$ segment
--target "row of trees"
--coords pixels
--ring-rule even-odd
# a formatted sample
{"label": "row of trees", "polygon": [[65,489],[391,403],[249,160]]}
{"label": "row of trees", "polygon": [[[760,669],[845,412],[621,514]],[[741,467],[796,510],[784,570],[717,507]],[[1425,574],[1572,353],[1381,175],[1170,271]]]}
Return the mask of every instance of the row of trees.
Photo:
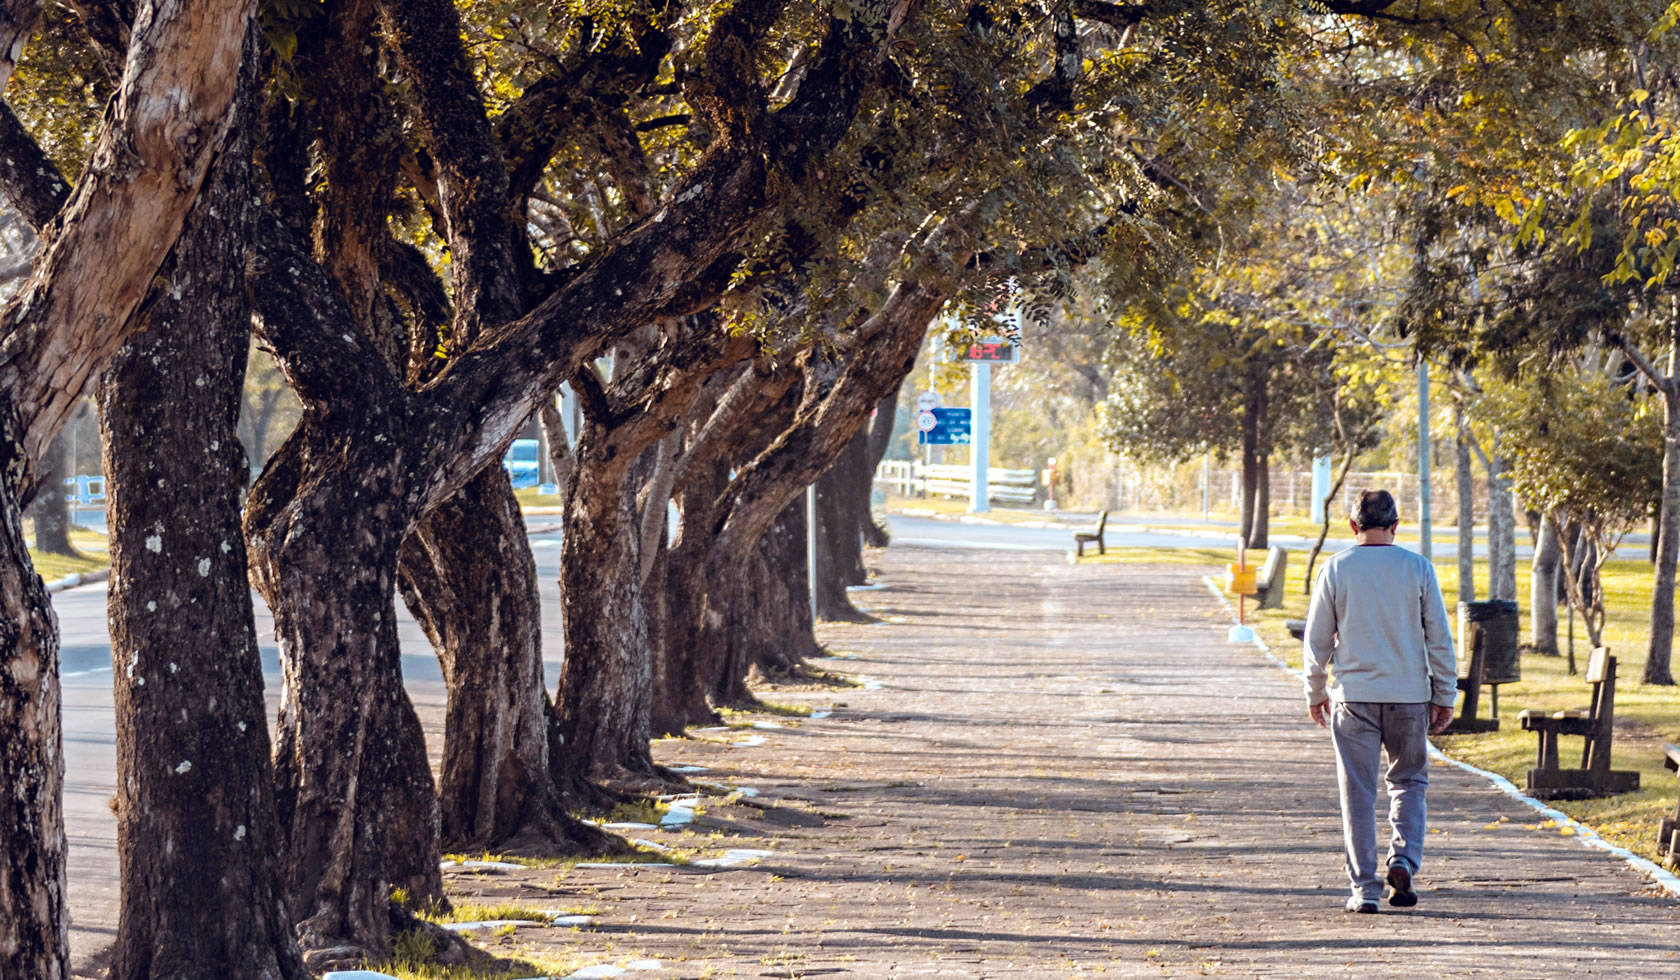
{"label": "row of trees", "polygon": [[[1245,475],[1244,531],[1253,546],[1265,544],[1264,468],[1272,455],[1336,454],[1344,472],[1383,436],[1387,417],[1415,412],[1409,368],[1425,359],[1444,394],[1433,425],[1455,444],[1462,508],[1467,507],[1472,457],[1479,457],[1488,479],[1494,597],[1515,598],[1513,490],[1529,509],[1537,546],[1535,646],[1556,650],[1556,566],[1567,561],[1564,587],[1597,643],[1603,612],[1591,574],[1625,530],[1650,519],[1656,526],[1650,644],[1643,680],[1670,685],[1675,567],[1680,553],[1680,400],[1676,369],[1677,150],[1676,4],[1574,4],[1563,10],[1516,2],[1459,10],[1452,5],[1394,5],[1388,12],[1429,20],[1437,31],[1383,17],[1324,25],[1339,40],[1333,55],[1289,61],[1294,82],[1319,93],[1317,182],[1277,178],[1269,187],[1229,186],[1220,207],[1243,214],[1242,229],[1160,294],[1119,296],[1110,360],[1116,371],[1103,418],[1111,447],[1145,459],[1180,460],[1211,450],[1241,457]],[[1468,556],[1469,519],[1460,517],[1461,556]],[[1460,596],[1475,597],[1466,569]]]}
{"label": "row of trees", "polygon": [[[123,902],[112,975],[289,977],[383,953],[406,913],[390,900],[441,901],[440,847],[608,848],[614,843],[568,815],[677,781],[653,763],[648,742],[742,699],[751,666],[793,664],[813,643],[793,559],[802,527],[791,501],[844,454],[870,453],[863,425],[908,372],[930,320],[950,301],[978,306],[1008,277],[1027,283],[1035,311],[1070,296],[1078,269],[1112,295],[1146,295],[1221,240],[1208,188],[1253,185],[1304,143],[1303,89],[1280,85],[1284,67],[1346,18],[1386,18],[1434,32],[1430,19],[1376,2],[976,3],[639,0],[610,6],[433,0],[250,4],[243,0],[21,1],[0,5],[0,192],[41,240],[27,278],[0,318],[0,732],[0,840],[0,975],[56,978],[66,970],[56,626],[22,541],[19,514],[38,488],[46,448],[86,390],[97,389],[109,480]],[[534,567],[499,455],[563,381],[580,393],[586,423],[565,452],[564,669],[551,696],[542,683]],[[236,412],[253,329],[302,406],[299,421],[248,492]],[[435,783],[400,675],[394,605],[399,594],[433,640],[449,690],[443,768]],[[248,582],[275,611],[285,685],[273,743],[263,709]]]}

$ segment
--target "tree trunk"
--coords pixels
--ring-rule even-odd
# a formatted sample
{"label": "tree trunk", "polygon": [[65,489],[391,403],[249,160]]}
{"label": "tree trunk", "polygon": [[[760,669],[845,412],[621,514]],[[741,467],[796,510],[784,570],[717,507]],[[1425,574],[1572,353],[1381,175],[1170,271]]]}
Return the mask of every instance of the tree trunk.
{"label": "tree trunk", "polygon": [[815,639],[807,591],[804,500],[800,498],[786,506],[740,566],[741,574],[720,588],[714,585],[707,593],[707,628],[698,640],[704,649],[704,661],[709,669],[707,691],[714,704],[748,709],[760,703],[748,685],[753,668],[775,677],[797,670],[807,658],[822,653]]}
{"label": "tree trunk", "polygon": [[899,392],[895,390],[878,404],[869,428],[866,490],[870,495],[864,504],[862,525],[866,545],[870,547],[886,547],[889,542],[887,531],[873,519],[872,506],[873,475],[890,447],[891,439],[895,425]]}
{"label": "tree trunk", "polygon": [[1497,445],[1488,458],[1489,522],[1489,599],[1516,600],[1515,567],[1515,512],[1511,495],[1509,478],[1505,475],[1509,464],[1497,451]]}
{"label": "tree trunk", "polygon": [[[1457,437],[1455,441],[1455,476],[1458,518],[1457,536],[1458,540],[1457,570],[1458,574],[1458,602],[1476,601],[1476,589],[1474,571],[1474,483],[1472,469],[1472,457],[1462,405],[1455,405],[1455,420],[1457,424]],[[1555,636],[1552,646],[1555,653]]]}
{"label": "tree trunk", "polygon": [[1268,546],[1269,488],[1269,410],[1264,365],[1252,365],[1245,385],[1241,440],[1243,488],[1241,506],[1241,533],[1248,548],[1263,549]]}
{"label": "tree trunk", "polygon": [[731,609],[736,624],[730,636],[745,649],[740,661],[771,676],[784,675],[801,668],[807,658],[822,654],[815,638],[809,600],[806,546],[806,515],[802,500],[797,499],[786,508],[772,527],[762,536],[749,567],[754,585],[750,592],[753,602],[737,602]]}
{"label": "tree trunk", "polygon": [[57,680],[59,666],[57,626],[44,585],[33,569],[21,526],[21,512],[9,481],[0,480],[0,640],[4,641],[0,689],[0,769],[0,839],[6,842],[7,859],[0,862],[0,922],[6,925],[0,937],[0,976],[60,980],[67,976],[68,947],[65,864],[66,846],[62,810],[63,758]]}
{"label": "tree trunk", "polygon": [[551,775],[547,730],[551,720],[543,675],[539,600],[535,564],[525,538],[525,527],[505,469],[491,465],[462,493],[429,515],[403,545],[399,570],[402,596],[436,649],[448,691],[439,800],[442,841],[445,847],[464,851],[538,849],[545,853],[599,853],[612,839],[566,814],[567,804]]}
{"label": "tree trunk", "polygon": [[1662,490],[1658,518],[1657,556],[1653,576],[1653,596],[1647,657],[1641,681],[1649,684],[1672,685],[1671,658],[1675,620],[1674,611],[1675,573],[1680,554],[1680,383],[1671,375],[1662,389],[1664,409],[1664,444]]}
{"label": "tree trunk", "polygon": [[70,501],[63,479],[71,474],[68,440],[62,430],[49,444],[40,465],[40,485],[32,509],[35,528],[35,548],[38,553],[75,557],[79,556],[70,542],[69,533],[71,524]]}
{"label": "tree trunk", "polygon": [[142,312],[140,331],[115,355],[100,390],[112,566],[109,613],[112,649],[119,652],[115,682],[118,771],[117,816],[122,899],[111,973],[113,980],[222,978],[233,963],[254,980],[307,980],[280,880],[266,706],[240,524],[240,500],[247,469],[236,431],[251,324],[242,275],[250,221],[249,140],[237,136],[217,167]]}
{"label": "tree trunk", "polygon": [[[851,603],[846,591],[849,584],[864,584],[867,580],[862,564],[862,534],[856,502],[855,469],[865,459],[867,431],[860,431],[834,463],[815,484],[817,520],[817,615],[824,620],[858,622],[868,621]],[[862,521],[868,521],[866,506]]]}
{"label": "tree trunk", "polygon": [[1248,540],[1248,548],[1264,551],[1269,547],[1269,520],[1270,498],[1269,453],[1258,456],[1256,478],[1256,497],[1253,510],[1251,531]]}
{"label": "tree trunk", "polygon": [[[176,238],[224,135],[250,3],[189,3],[156,7],[136,24],[118,93],[109,105],[92,154],[68,206],[63,208],[65,188],[42,157],[27,175],[7,171],[29,184],[32,197],[19,205],[37,228],[63,213],[33,266],[30,279],[5,309],[1,328],[7,353],[0,370],[0,733],[0,786],[7,787],[0,808],[0,837],[8,856],[0,875],[0,976],[56,980],[67,975],[62,738],[59,713],[57,629],[46,593],[31,563],[21,527],[22,509],[34,495],[36,460],[74,411],[90,378],[134,329],[131,318]],[[34,20],[9,10],[1,66],[6,74]]]}
{"label": "tree trunk", "polygon": [[[408,522],[400,507],[368,508],[347,506],[346,501],[402,496],[403,460],[399,425],[371,410],[344,424],[303,427],[282,448],[253,489],[245,523],[255,582],[274,612],[284,679],[276,748],[277,806],[300,941],[314,969],[381,956],[390,948],[390,890],[400,886],[416,903],[441,899],[439,812],[419,721],[402,685],[395,604],[398,552]],[[307,468],[332,481],[298,494],[292,481]],[[355,467],[320,465],[322,459],[357,460]],[[338,427],[337,439],[322,438]]]}
{"label": "tree trunk", "polygon": [[[689,479],[679,488],[675,498],[680,516],[675,539],[663,564],[662,612],[665,625],[655,659],[652,729],[656,734],[679,734],[690,725],[716,724],[717,716],[708,701],[709,681],[716,671],[709,657],[709,631],[704,614],[708,589],[703,569],[715,534],[711,531],[715,502],[728,482],[730,466],[720,454],[691,464]],[[658,578],[648,586],[655,589]]]}
{"label": "tree trunk", "polygon": [[652,669],[637,550],[639,525],[632,495],[626,491],[627,466],[594,458],[610,437],[595,419],[585,422],[567,504],[561,561],[561,589],[565,652],[556,702],[563,740],[584,776],[618,791],[641,792],[660,787],[665,781],[655,768],[650,753]]}
{"label": "tree trunk", "polygon": [[1558,573],[1561,561],[1559,531],[1551,514],[1542,514],[1538,541],[1532,561],[1530,599],[1531,649],[1538,654],[1556,657],[1559,653],[1558,642],[1557,598],[1559,586]]}

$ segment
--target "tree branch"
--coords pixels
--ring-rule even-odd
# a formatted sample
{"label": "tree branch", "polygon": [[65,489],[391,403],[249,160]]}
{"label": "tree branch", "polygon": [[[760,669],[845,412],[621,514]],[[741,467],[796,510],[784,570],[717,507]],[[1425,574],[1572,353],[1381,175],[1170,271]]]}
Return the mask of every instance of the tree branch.
{"label": "tree branch", "polygon": [[0,191],[36,233],[40,234],[68,201],[71,190],[57,168],[23,126],[8,104],[0,100]]}
{"label": "tree branch", "polygon": [[88,167],[64,211],[64,225],[46,246],[29,281],[0,316],[0,390],[7,402],[5,475],[24,499],[32,488],[34,463],[69,416],[97,370],[132,330],[131,318],[176,239],[226,131],[253,0],[188,0],[148,6],[131,43],[123,85],[105,118]]}
{"label": "tree branch", "polygon": [[327,274],[276,215],[266,211],[259,217],[257,237],[247,272],[260,336],[269,345],[282,371],[303,402],[329,411],[339,392],[346,388],[380,388],[390,398],[400,398],[403,389],[390,364],[356,323]]}
{"label": "tree branch", "polygon": [[41,11],[41,0],[0,0],[0,93],[4,92],[16,66],[15,58],[21,50],[24,42],[34,30]]}
{"label": "tree branch", "polygon": [[462,28],[458,8],[449,0],[381,0],[381,19],[403,66],[413,83],[429,152],[439,175],[439,198],[445,217],[444,232],[449,244],[455,315],[450,343],[459,347],[472,343],[486,324],[499,324],[524,312],[519,285],[527,277],[517,260],[515,244],[522,235],[509,210],[508,176],[501,148],[493,137],[486,110],[462,46]]}

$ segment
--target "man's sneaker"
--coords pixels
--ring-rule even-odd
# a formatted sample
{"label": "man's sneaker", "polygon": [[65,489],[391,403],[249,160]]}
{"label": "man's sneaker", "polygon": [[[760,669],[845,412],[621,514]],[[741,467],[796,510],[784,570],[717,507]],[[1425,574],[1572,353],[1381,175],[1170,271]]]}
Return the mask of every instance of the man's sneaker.
{"label": "man's sneaker", "polygon": [[1418,897],[1412,886],[1411,874],[1403,864],[1397,863],[1389,866],[1387,877],[1387,881],[1391,889],[1388,900],[1392,906],[1403,908],[1413,907],[1418,903]]}
{"label": "man's sneaker", "polygon": [[1378,902],[1374,899],[1368,899],[1357,896],[1351,896],[1344,907],[1347,912],[1363,914],[1376,914],[1379,910]]}

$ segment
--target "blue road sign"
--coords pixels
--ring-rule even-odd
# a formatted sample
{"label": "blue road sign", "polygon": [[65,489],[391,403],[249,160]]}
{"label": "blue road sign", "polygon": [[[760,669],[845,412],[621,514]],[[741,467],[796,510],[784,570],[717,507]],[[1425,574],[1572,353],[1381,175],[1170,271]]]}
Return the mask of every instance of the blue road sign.
{"label": "blue road sign", "polygon": [[935,408],[920,414],[933,416],[934,425],[924,428],[923,420],[919,419],[919,445],[966,445],[971,443],[971,410],[966,408]]}

